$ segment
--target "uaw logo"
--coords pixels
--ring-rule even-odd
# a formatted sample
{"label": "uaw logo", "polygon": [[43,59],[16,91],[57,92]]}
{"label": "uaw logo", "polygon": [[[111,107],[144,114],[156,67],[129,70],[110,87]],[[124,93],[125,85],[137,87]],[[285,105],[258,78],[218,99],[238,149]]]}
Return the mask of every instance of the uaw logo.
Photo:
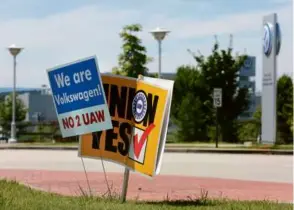
{"label": "uaw logo", "polygon": [[[134,127],[133,134],[133,140],[131,143],[129,153],[129,158],[141,164],[144,164],[148,139],[148,137],[151,132],[155,127],[155,126],[152,122],[145,130],[141,129],[137,127]],[[141,123],[144,119],[148,111],[148,108],[147,103],[148,105],[147,97],[145,93],[146,92],[139,90],[136,94],[132,102],[132,111],[135,123]]]}
{"label": "uaw logo", "polygon": [[132,103],[132,111],[134,118],[135,122],[138,123],[142,122],[147,112],[147,99],[146,95],[144,91],[138,91],[135,96]]}

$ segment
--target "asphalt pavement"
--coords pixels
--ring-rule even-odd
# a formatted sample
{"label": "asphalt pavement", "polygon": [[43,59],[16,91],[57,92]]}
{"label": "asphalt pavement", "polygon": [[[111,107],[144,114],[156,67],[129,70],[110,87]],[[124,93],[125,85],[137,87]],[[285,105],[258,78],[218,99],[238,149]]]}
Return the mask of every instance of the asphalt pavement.
{"label": "asphalt pavement", "polygon": [[[193,153],[172,153],[164,152],[163,161],[161,171],[161,175],[177,175],[184,176],[232,179],[254,181],[264,181],[284,183],[292,183],[293,177],[293,156],[275,155],[265,155],[225,154]],[[66,171],[83,171],[82,160],[77,155],[77,151],[63,150],[0,150],[0,169],[16,169]],[[103,172],[102,167],[101,160],[85,158],[83,158],[87,171],[96,172]],[[116,164],[104,161],[105,167],[107,172],[118,172],[123,173],[124,168]]]}

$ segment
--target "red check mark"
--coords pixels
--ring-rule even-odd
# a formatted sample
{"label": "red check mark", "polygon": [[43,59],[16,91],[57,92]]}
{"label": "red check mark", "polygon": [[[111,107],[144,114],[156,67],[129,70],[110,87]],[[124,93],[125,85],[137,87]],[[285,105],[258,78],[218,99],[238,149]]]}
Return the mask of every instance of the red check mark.
{"label": "red check mark", "polygon": [[138,158],[141,152],[143,146],[146,141],[148,136],[155,126],[154,124],[150,124],[144,132],[141,137],[139,141],[138,140],[138,135],[137,133],[134,137],[133,145],[134,153],[136,157],[137,158]]}

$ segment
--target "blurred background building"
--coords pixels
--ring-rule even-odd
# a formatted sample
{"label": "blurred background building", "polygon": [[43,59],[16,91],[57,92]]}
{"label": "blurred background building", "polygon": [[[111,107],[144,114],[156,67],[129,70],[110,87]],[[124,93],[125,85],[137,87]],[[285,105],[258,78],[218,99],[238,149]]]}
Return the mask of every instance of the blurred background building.
{"label": "blurred background building", "polygon": [[[34,122],[38,122],[42,121],[44,122],[53,121],[57,120],[57,116],[55,110],[51,93],[50,88],[44,85],[40,88],[18,88],[17,90],[18,98],[21,99],[28,111],[25,121]],[[239,116],[239,120],[247,120],[252,119],[254,113],[257,107],[261,102],[261,94],[256,92],[256,83],[255,79],[256,71],[256,57],[252,56],[248,56],[248,57],[241,69],[240,68],[238,83],[240,87],[247,87],[249,91],[250,95],[250,104],[248,109]],[[174,80],[176,76],[176,73],[166,72],[162,72],[162,78],[167,79]],[[7,97],[7,95],[11,93],[12,89],[10,88],[0,88],[0,97]]]}

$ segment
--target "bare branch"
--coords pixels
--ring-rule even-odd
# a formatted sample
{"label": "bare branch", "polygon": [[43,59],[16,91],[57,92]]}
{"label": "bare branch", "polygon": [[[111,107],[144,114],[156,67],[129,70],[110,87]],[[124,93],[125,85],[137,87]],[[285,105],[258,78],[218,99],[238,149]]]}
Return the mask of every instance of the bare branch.
{"label": "bare branch", "polygon": [[229,47],[231,49],[233,49],[233,36],[234,35],[230,34]]}
{"label": "bare branch", "polygon": [[219,43],[217,35],[214,35],[215,40],[216,44],[220,44]]}
{"label": "bare branch", "polygon": [[196,56],[194,52],[193,52],[189,49],[186,50],[190,53],[188,54],[191,54],[195,59]]}
{"label": "bare branch", "polygon": [[203,55],[199,49],[197,51],[200,56],[204,56]]}

